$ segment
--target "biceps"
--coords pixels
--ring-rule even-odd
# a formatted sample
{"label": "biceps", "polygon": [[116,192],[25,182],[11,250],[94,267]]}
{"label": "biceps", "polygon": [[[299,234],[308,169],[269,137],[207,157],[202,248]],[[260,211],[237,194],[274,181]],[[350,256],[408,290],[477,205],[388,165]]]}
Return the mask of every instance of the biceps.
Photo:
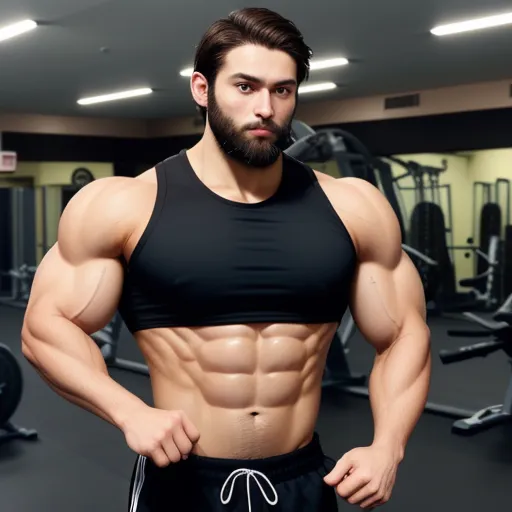
{"label": "biceps", "polygon": [[415,325],[423,325],[426,314],[424,295],[421,281],[415,268],[408,256],[402,252],[401,259],[394,269],[386,268],[378,263],[370,262],[363,263],[359,266],[353,287],[350,308],[355,321],[359,329],[365,338],[379,350],[384,350],[408,329],[413,329]]}
{"label": "biceps", "polygon": [[47,254],[39,266],[32,285],[31,294],[27,308],[27,317],[37,316],[39,320],[51,321],[51,316],[56,315],[64,317],[75,324],[88,334],[92,333],[102,328],[110,321],[116,310],[122,289],[123,271],[121,264],[115,259],[102,258],[87,260],[76,266],[63,259],[57,243]]}

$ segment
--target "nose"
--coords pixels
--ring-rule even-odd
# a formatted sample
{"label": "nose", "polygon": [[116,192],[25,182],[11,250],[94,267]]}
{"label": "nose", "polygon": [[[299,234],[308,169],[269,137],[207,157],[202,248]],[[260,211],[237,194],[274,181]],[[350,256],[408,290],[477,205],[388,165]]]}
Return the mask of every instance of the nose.
{"label": "nose", "polygon": [[266,89],[262,89],[257,96],[255,110],[255,115],[261,118],[266,119],[271,118],[274,114],[273,109],[270,92]]}

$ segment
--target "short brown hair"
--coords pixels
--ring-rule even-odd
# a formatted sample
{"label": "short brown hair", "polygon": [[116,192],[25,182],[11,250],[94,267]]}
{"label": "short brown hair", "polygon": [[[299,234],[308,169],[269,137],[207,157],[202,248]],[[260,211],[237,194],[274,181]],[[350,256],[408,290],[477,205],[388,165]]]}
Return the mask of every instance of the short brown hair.
{"label": "short brown hair", "polygon": [[[228,17],[214,22],[208,29],[202,38],[197,48],[194,63],[194,70],[204,75],[208,83],[212,87],[225,56],[230,51],[245,44],[251,44],[260,45],[273,50],[281,50],[293,58],[297,66],[297,81],[299,85],[309,77],[310,61],[313,53],[310,47],[305,44],[302,34],[293,22],[266,8],[244,8],[230,13]],[[205,109],[201,108],[204,116]]]}

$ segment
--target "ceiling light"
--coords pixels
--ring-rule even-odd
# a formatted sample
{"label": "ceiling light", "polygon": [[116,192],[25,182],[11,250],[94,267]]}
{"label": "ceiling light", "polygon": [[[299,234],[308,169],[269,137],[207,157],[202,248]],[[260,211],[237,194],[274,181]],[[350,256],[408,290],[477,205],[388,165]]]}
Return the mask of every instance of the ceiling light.
{"label": "ceiling light", "polygon": [[194,71],[194,68],[190,67],[191,68],[186,68],[179,72],[182,77],[191,77]]}
{"label": "ceiling light", "polygon": [[299,94],[303,94],[331,90],[337,88],[336,84],[332,82],[326,82],[324,83],[310,84],[299,87]]}
{"label": "ceiling light", "polygon": [[349,63],[348,59],[344,58],[334,58],[332,59],[320,60],[316,61],[312,61],[310,65],[310,70],[315,71],[313,70],[318,70],[348,65]]}
{"label": "ceiling light", "polygon": [[12,24],[2,28],[0,28],[0,41],[4,41],[32,30],[37,27],[37,22],[30,20],[25,20],[18,23]]}
{"label": "ceiling light", "polygon": [[512,13],[508,13],[506,14],[498,15],[481,18],[439,26],[432,29],[431,33],[437,36],[442,36],[483,29],[500,26],[512,23]]}
{"label": "ceiling light", "polygon": [[80,99],[77,103],[81,105],[89,105],[99,103],[119,100],[141,96],[151,94],[153,91],[149,88],[142,88],[140,89],[130,90],[122,92],[115,93],[93,97]]}

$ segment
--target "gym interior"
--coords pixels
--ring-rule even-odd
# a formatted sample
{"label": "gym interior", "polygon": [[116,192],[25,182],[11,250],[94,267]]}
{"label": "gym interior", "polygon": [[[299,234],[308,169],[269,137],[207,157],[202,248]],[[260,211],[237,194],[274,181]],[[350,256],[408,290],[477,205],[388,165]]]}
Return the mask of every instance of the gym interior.
{"label": "gym interior", "polygon": [[[304,2],[258,2],[295,21],[315,53],[310,79],[303,89],[287,153],[336,178],[355,176],[372,182],[388,198],[401,225],[403,248],[417,268],[425,290],[431,334],[432,378],[428,404],[409,442],[392,497],[383,510],[427,512],[432,510],[476,512],[509,508],[512,473],[512,326],[512,92],[509,64],[512,60],[511,4],[501,0],[456,0],[361,2],[319,0],[314,6]],[[191,0],[178,9],[169,2],[124,0],[3,0],[0,10],[0,332],[0,508],[3,512],[90,511],[125,511],[134,456],[121,433],[102,420],[58,397],[40,378],[21,353],[20,331],[33,276],[44,255],[56,242],[60,215],[75,192],[92,181],[112,176],[135,176],[200,139],[203,125],[189,94],[190,65],[197,41],[210,23],[242,5],[238,2],[223,0],[208,5]],[[374,355],[347,311],[330,348],[323,384],[323,398],[317,428],[329,456],[336,459],[352,448],[369,444],[374,433],[367,385]],[[117,314],[107,326],[93,335],[115,380],[150,404],[152,400],[148,372],[134,341]],[[78,100],[140,87],[151,88],[116,101],[82,102]],[[31,19],[15,38],[1,28]],[[339,499],[341,512],[355,508]],[[453,24],[466,21],[465,30]]]}

